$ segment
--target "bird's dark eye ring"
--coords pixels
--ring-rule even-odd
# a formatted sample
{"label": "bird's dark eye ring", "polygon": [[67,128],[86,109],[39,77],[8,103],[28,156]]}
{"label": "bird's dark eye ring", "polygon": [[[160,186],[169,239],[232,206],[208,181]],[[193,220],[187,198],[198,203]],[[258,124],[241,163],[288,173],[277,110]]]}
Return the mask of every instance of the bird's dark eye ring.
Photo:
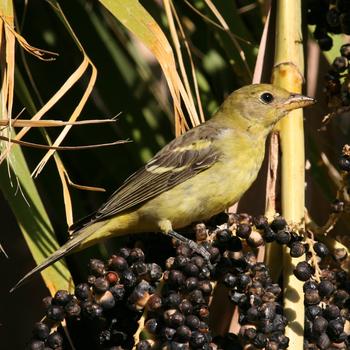
{"label": "bird's dark eye ring", "polygon": [[267,92],[263,93],[260,97],[260,99],[263,103],[268,104],[272,102],[274,98],[272,94]]}

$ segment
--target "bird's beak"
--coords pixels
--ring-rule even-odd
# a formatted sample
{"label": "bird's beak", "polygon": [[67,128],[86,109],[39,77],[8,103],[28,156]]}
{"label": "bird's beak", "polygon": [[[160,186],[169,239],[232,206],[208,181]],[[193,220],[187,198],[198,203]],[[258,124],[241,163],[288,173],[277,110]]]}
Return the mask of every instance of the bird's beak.
{"label": "bird's beak", "polygon": [[283,103],[283,106],[285,110],[295,110],[293,109],[303,108],[313,104],[317,101],[313,98],[299,94],[291,94],[289,98]]}

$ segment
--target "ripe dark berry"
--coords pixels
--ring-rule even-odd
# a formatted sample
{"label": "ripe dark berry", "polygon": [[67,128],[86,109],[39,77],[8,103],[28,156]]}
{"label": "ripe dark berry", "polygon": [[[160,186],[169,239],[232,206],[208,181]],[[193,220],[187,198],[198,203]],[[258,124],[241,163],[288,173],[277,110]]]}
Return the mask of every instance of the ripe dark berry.
{"label": "ripe dark berry", "polygon": [[183,299],[180,303],[178,307],[182,314],[183,313],[185,315],[191,315],[193,311],[193,307],[192,303],[188,300],[187,299]]}
{"label": "ripe dark berry", "polygon": [[331,282],[327,280],[323,280],[319,283],[318,287],[319,293],[321,297],[327,297],[331,296],[331,295],[335,289],[335,287],[332,282]]}
{"label": "ripe dark berry", "polygon": [[282,333],[277,332],[274,336],[273,338],[274,340],[278,345],[278,349],[287,349],[289,345],[289,338]]}
{"label": "ripe dark berry", "polygon": [[327,329],[327,333],[330,337],[333,340],[337,340],[344,330],[344,323],[341,318],[337,318],[329,321]]}
{"label": "ripe dark berry", "polygon": [[340,316],[340,310],[337,305],[329,304],[331,305],[327,305],[327,306],[323,313],[324,317],[328,320],[336,319],[336,318]]}
{"label": "ripe dark berry", "polygon": [[303,286],[303,288],[304,294],[307,290],[311,289],[314,290],[318,290],[318,285],[315,281],[309,280],[311,281],[306,281]]}
{"label": "ripe dark berry", "polygon": [[199,290],[195,290],[190,293],[189,293],[188,297],[191,303],[195,305],[198,304],[204,304],[205,302],[205,298],[204,300],[203,293]]}
{"label": "ripe dark berry", "polygon": [[176,289],[185,284],[185,277],[183,273],[181,271],[177,270],[171,270],[169,273],[168,278],[168,282],[170,286]]}
{"label": "ripe dark berry", "polygon": [[85,283],[80,283],[82,284],[78,284],[75,288],[75,295],[78,299],[83,300],[84,300],[88,299],[89,295],[90,289],[89,285]]}
{"label": "ripe dark berry", "polygon": [[259,349],[262,349],[266,347],[268,339],[267,340],[267,336],[262,333],[257,333],[256,337],[252,340],[254,341],[252,342],[255,347]]}
{"label": "ripe dark berry", "polygon": [[176,329],[175,338],[176,341],[182,343],[188,342],[190,340],[192,332],[191,332],[190,328],[185,325],[181,325]]}
{"label": "ripe dark berry", "polygon": [[135,275],[132,271],[131,269],[127,269],[121,273],[121,283],[126,287],[130,288],[136,285],[137,279]]}
{"label": "ripe dark berry", "polygon": [[147,306],[150,311],[155,311],[160,310],[160,309],[162,306],[162,299],[159,295],[155,294],[154,294],[148,299],[147,304]]}
{"label": "ripe dark berry", "polygon": [[198,349],[204,349],[205,344],[207,343],[207,339],[205,335],[202,333],[195,331],[193,331],[191,337],[190,342],[191,348]]}
{"label": "ripe dark berry", "polygon": [[250,340],[250,341],[256,337],[257,332],[256,328],[250,327],[248,328],[246,328],[243,330],[244,332],[243,336],[249,340]]}
{"label": "ripe dark berry", "polygon": [[306,281],[311,278],[313,271],[312,267],[306,262],[304,261],[300,262],[299,262],[293,272],[294,272],[294,274],[298,279],[302,281]]}
{"label": "ripe dark berry", "polygon": [[216,246],[211,246],[209,249],[210,257],[210,261],[213,263],[215,263],[219,261],[220,259],[220,252],[219,248],[215,247]]}
{"label": "ripe dark berry", "polygon": [[230,239],[231,238],[231,234],[229,230],[221,230],[217,232],[216,233],[216,239],[219,244],[223,244],[227,243]]}
{"label": "ripe dark berry", "polygon": [[93,287],[95,292],[98,293],[103,293],[107,291],[109,287],[109,283],[105,277],[97,277],[95,281]]}
{"label": "ripe dark berry", "polygon": [[128,262],[131,264],[138,262],[144,262],[145,260],[145,256],[143,251],[139,248],[133,248],[130,252],[128,259]]}
{"label": "ripe dark berry", "polygon": [[153,318],[149,319],[145,322],[145,327],[147,331],[153,334],[155,334],[157,331],[159,327],[159,323],[157,319]]}
{"label": "ripe dark berry", "polygon": [[81,309],[76,299],[74,301],[74,299],[72,300],[66,304],[64,309],[67,316],[70,317],[76,317],[80,315]]}
{"label": "ripe dark berry", "polygon": [[174,309],[169,309],[171,310],[166,310],[163,315],[164,321],[167,326],[172,328],[176,328],[184,324],[185,320],[185,316],[181,313],[178,311]]}
{"label": "ripe dark berry", "polygon": [[258,247],[264,244],[264,240],[260,232],[253,230],[255,231],[252,231],[247,239],[247,243],[252,247]]}
{"label": "ripe dark berry", "polygon": [[304,301],[306,305],[315,305],[319,303],[321,299],[318,291],[316,290],[310,290],[310,289],[306,291],[304,297]]}
{"label": "ripe dark berry", "polygon": [[37,322],[34,327],[33,330],[33,336],[40,340],[46,340],[50,333],[50,329],[46,324],[41,322]]}
{"label": "ripe dark berry", "polygon": [[96,279],[96,276],[92,275],[89,275],[87,278],[87,283],[91,286],[93,285]]}
{"label": "ripe dark berry", "polygon": [[105,267],[104,262],[98,259],[90,259],[89,264],[88,266],[91,273],[97,277],[99,276],[103,276],[105,272]]}
{"label": "ripe dark berry", "polygon": [[118,255],[124,258],[125,259],[127,259],[129,257],[131,249],[125,247],[121,248],[118,252]]}
{"label": "ripe dark berry", "polygon": [[290,253],[291,257],[299,257],[306,253],[305,245],[302,243],[298,241],[294,242],[293,242],[290,247]]}
{"label": "ripe dark berry", "polygon": [[58,290],[55,295],[52,301],[53,304],[64,306],[66,304],[72,299],[72,295],[70,295],[68,291],[64,290]]}
{"label": "ripe dark berry", "polygon": [[198,286],[198,278],[194,277],[190,277],[186,279],[185,283],[185,287],[186,291],[191,291],[197,288]]}
{"label": "ripe dark berry", "polygon": [[200,322],[200,320],[197,316],[193,315],[188,315],[185,320],[185,324],[193,330],[197,330],[199,328],[201,320]]}
{"label": "ripe dark berry", "polygon": [[252,282],[252,281],[249,275],[244,274],[240,274],[238,277],[237,285],[241,290],[245,290]]}
{"label": "ripe dark berry", "polygon": [[109,290],[113,295],[116,301],[122,301],[125,295],[125,289],[123,285],[115,284],[117,285],[111,286]]}
{"label": "ripe dark berry", "polygon": [[180,244],[176,249],[176,255],[180,255],[184,257],[190,258],[192,254],[192,251],[190,247],[186,244]]}
{"label": "ripe dark berry", "polygon": [[341,73],[345,71],[347,69],[348,65],[348,59],[342,56],[338,57],[336,57],[332,64],[332,67],[336,72]]}
{"label": "ripe dark berry", "polygon": [[322,51],[328,51],[332,48],[333,44],[333,40],[332,39],[329,35],[326,35],[317,40],[320,47]]}
{"label": "ripe dark berry", "polygon": [[108,263],[109,269],[120,272],[128,269],[129,266],[128,265],[126,258],[122,256],[118,256],[114,255],[109,259]]}
{"label": "ripe dark berry", "polygon": [[195,314],[203,321],[207,322],[209,319],[209,311],[208,306],[204,305],[196,305],[194,309],[194,314]]}
{"label": "ripe dark berry", "polygon": [[[111,291],[107,290],[105,293],[97,295],[95,299],[102,308],[106,310],[108,309],[112,309],[115,305],[116,301]],[[77,309],[76,311],[78,311]]]}
{"label": "ripe dark berry", "polygon": [[324,350],[328,349],[331,343],[331,341],[326,333],[322,333],[317,339],[317,347],[318,345],[319,349]]}
{"label": "ripe dark berry", "polygon": [[239,224],[237,227],[236,231],[236,235],[241,238],[246,239],[248,238],[251,232],[251,226],[248,224]]}
{"label": "ripe dark berry", "polygon": [[200,271],[198,277],[200,279],[209,279],[211,275],[210,269],[206,266],[204,266]]}
{"label": "ripe dark berry", "polygon": [[52,332],[47,339],[47,345],[50,347],[54,349],[59,348],[63,346],[63,337],[57,332]]}
{"label": "ripe dark berry", "polygon": [[340,51],[341,55],[349,60],[350,60],[350,44],[345,44],[341,46]]}
{"label": "ripe dark berry", "polygon": [[147,264],[147,278],[150,282],[154,282],[159,280],[162,276],[163,272],[161,267],[158,264],[154,263],[150,263],[152,264]]}
{"label": "ripe dark berry", "polygon": [[46,314],[49,319],[53,321],[63,321],[65,315],[63,307],[58,305],[52,305],[47,309],[47,313]]}
{"label": "ripe dark berry", "polygon": [[328,322],[324,317],[320,316],[316,316],[313,322],[313,332],[314,332],[318,335],[319,335],[325,332],[327,328],[328,324]]}
{"label": "ripe dark berry", "polygon": [[251,323],[255,322],[259,320],[259,311],[257,307],[253,306],[254,307],[250,307],[246,312],[246,318],[249,323]]}
{"label": "ripe dark berry", "polygon": [[316,316],[321,316],[322,314],[322,308],[318,305],[311,305],[307,307],[306,308],[306,315],[309,320],[314,320]]}
{"label": "ripe dark berry", "polygon": [[199,275],[199,271],[200,271],[197,265],[193,264],[195,263],[188,262],[184,267],[183,272],[188,276],[193,276],[195,277]]}
{"label": "ripe dark berry", "polygon": [[181,298],[179,294],[175,292],[173,292],[164,298],[164,305],[168,308],[177,308],[181,301]]}
{"label": "ripe dark berry", "polygon": [[95,303],[93,303],[89,301],[85,301],[81,303],[81,307],[83,315],[89,319],[92,319],[101,317],[103,314],[103,308],[99,305]]}
{"label": "ripe dark berry", "polygon": [[342,155],[340,158],[338,163],[340,170],[348,172],[350,171],[350,157],[347,155]]}
{"label": "ripe dark berry", "polygon": [[268,227],[268,221],[266,217],[262,215],[260,215],[258,216],[253,218],[253,222],[256,228],[260,230],[265,228]]}
{"label": "ripe dark berry", "polygon": [[269,227],[266,227],[264,230],[264,238],[265,242],[270,243],[268,242],[273,242],[276,238],[276,232]]}
{"label": "ripe dark berry", "polygon": [[135,275],[139,278],[144,278],[147,272],[147,265],[143,262],[137,262],[133,264],[132,264],[131,268]]}
{"label": "ripe dark berry", "polygon": [[136,350],[151,350],[152,347],[150,343],[146,340],[141,340],[136,346]]}
{"label": "ripe dark berry", "polygon": [[44,350],[45,348],[45,344],[44,342],[40,340],[35,340],[35,339],[30,341],[27,347],[28,350]]}
{"label": "ripe dark berry", "polygon": [[287,224],[286,220],[281,216],[277,216],[271,223],[270,225],[271,229],[277,233],[278,231],[283,230],[284,230]]}
{"label": "ripe dark berry", "polygon": [[212,286],[209,280],[200,280],[198,284],[198,289],[202,291],[203,295],[208,296],[210,296],[212,291]]}
{"label": "ripe dark berry", "polygon": [[162,338],[168,341],[171,341],[173,338],[176,332],[176,330],[172,328],[168,327],[164,327],[161,332],[161,334]]}
{"label": "ripe dark berry", "polygon": [[343,308],[345,304],[349,299],[349,293],[343,289],[339,289],[337,290],[336,290],[333,296],[333,303],[339,307],[339,308]]}
{"label": "ripe dark berry", "polygon": [[329,250],[326,245],[320,242],[316,242],[313,246],[313,248],[317,255],[322,258],[323,257],[327,256],[329,254]]}
{"label": "ripe dark berry", "polygon": [[291,235],[289,231],[281,230],[279,230],[276,235],[276,240],[278,244],[284,245],[289,243],[291,239]]}

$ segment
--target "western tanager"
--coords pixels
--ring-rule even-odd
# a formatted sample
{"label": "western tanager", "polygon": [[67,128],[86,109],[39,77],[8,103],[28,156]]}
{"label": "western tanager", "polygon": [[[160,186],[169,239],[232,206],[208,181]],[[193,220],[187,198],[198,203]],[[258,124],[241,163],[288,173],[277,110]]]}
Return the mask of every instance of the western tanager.
{"label": "western tanager", "polygon": [[73,251],[82,249],[109,237],[134,233],[160,231],[182,240],[184,238],[173,230],[182,228],[196,221],[206,220],[238,201],[255,179],[261,166],[264,156],[266,138],[275,124],[291,110],[304,107],[314,103],[314,99],[302,95],[289,93],[285,90],[269,84],[257,84],[243,87],[229,95],[211,119],[173,140],[162,149],[143,167],[127,179],[97,211],[73,225],[71,239],[43,262],[22,278],[13,289],[17,287],[32,274],[42,270]]}

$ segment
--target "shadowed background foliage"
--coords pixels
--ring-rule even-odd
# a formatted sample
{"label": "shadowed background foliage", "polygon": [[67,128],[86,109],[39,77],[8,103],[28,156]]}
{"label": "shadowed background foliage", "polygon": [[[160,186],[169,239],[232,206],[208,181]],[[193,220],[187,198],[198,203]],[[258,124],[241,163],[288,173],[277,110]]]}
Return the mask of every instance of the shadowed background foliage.
{"label": "shadowed background foliage", "polygon": [[[112,147],[71,152],[60,152],[60,156],[72,180],[82,185],[105,187],[106,193],[86,191],[71,188],[74,218],[78,219],[97,208],[122,181],[174,137],[173,107],[161,69],[152,54],[132,35],[97,1],[71,0],[59,2],[63,12],[84,49],[98,71],[97,81],[79,120],[111,118],[119,114],[116,123],[73,127],[64,141],[63,145],[82,145],[103,143],[126,138],[133,142]],[[217,0],[215,4],[241,46],[246,58],[246,65],[242,61],[229,35],[198,15],[183,1],[174,2],[193,56],[204,113],[207,119],[230,91],[252,81],[246,66],[253,73],[267,8],[265,1],[241,0],[231,1]],[[47,1],[18,1],[14,2],[16,14],[16,29],[31,45],[58,53],[58,57],[52,62],[42,62],[16,46],[15,99],[13,116],[17,116],[26,107],[20,118],[30,118],[58,89],[81,63],[82,55],[67,29]],[[17,226],[16,220],[6,204],[5,199],[1,198],[0,218],[2,225],[1,243],[10,257],[1,257],[1,267],[4,278],[1,289],[2,313],[0,332],[4,348],[21,349],[30,335],[31,325],[42,317],[41,298],[47,294],[39,275],[12,295],[7,294],[10,287],[26,272],[33,267],[34,263]],[[320,149],[326,152],[331,159],[339,154],[341,146],[348,135],[348,120],[340,118],[324,133],[316,132],[326,108],[320,86],[310,94],[319,95],[320,103],[313,120],[306,122],[308,157],[313,166],[308,174],[310,180],[307,187],[309,208],[316,219],[322,221],[328,211],[329,202],[334,196],[335,188],[326,177],[326,169],[318,165]],[[52,158],[35,181],[60,244],[67,239],[67,229],[61,183]],[[84,75],[77,83],[47,114],[45,118],[67,120],[87,86],[88,75]],[[85,269],[88,258],[111,252],[120,242],[114,241],[103,247],[95,247],[66,259],[75,281],[82,280],[81,269]],[[240,204],[240,211],[248,211],[253,214],[262,213],[264,205],[265,167],[259,179]],[[160,1],[148,0],[141,2],[170,38],[166,18]],[[25,147],[24,154],[31,171],[44,155],[44,151]],[[307,78],[317,80],[327,69],[327,60],[317,52],[320,64],[318,72]],[[211,20],[215,19],[203,0],[190,2]],[[39,143],[46,143],[41,131],[32,129],[25,139]],[[47,132],[53,140],[60,131],[51,127]],[[273,53],[273,41],[270,36],[266,53]],[[189,60],[185,55],[185,63],[189,73]],[[265,66],[271,66],[270,56],[265,62]]]}

